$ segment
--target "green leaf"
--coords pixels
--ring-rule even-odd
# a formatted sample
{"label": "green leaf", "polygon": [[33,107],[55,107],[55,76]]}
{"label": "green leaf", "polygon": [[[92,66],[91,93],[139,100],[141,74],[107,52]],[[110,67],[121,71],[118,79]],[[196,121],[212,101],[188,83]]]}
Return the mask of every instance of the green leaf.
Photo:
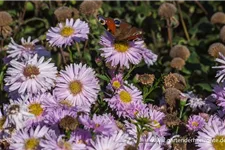
{"label": "green leaf", "polygon": [[211,92],[212,90],[212,88],[210,84],[206,83],[199,83],[194,86],[199,86],[199,87],[203,89],[201,90],[207,90],[205,91]]}
{"label": "green leaf", "polygon": [[97,73],[97,77],[98,77],[103,80],[109,82],[110,80],[106,75],[98,74]]}

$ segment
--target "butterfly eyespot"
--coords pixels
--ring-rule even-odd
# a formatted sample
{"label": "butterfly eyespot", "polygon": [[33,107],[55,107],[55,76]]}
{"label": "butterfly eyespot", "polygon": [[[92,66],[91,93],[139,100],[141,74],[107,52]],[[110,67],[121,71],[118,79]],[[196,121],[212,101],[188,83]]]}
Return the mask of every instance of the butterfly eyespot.
{"label": "butterfly eyespot", "polygon": [[117,18],[116,19],[115,17],[114,22],[117,28],[118,26],[119,28],[121,21],[121,20]]}
{"label": "butterfly eyespot", "polygon": [[99,18],[99,22],[103,25],[107,24],[106,23],[106,22],[103,18]]}

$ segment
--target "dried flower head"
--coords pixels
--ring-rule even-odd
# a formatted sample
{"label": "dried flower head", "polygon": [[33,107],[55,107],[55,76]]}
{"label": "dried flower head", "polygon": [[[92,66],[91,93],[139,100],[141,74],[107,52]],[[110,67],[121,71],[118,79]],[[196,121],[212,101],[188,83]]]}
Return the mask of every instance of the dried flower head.
{"label": "dried flower head", "polygon": [[141,74],[143,75],[139,75],[138,78],[138,79],[142,84],[147,85],[152,85],[154,81],[155,77],[154,74]]}
{"label": "dried flower head", "polygon": [[95,2],[97,4],[98,8],[101,8],[103,2],[100,0],[96,1],[92,1]]}
{"label": "dried flower head", "polygon": [[179,57],[186,61],[189,57],[190,56],[190,52],[188,48],[185,46],[181,45],[177,45],[173,47],[170,51],[170,55],[172,58]]}
{"label": "dried flower head", "polygon": [[170,18],[174,16],[177,11],[177,8],[175,7],[176,6],[170,3],[164,2],[166,3],[161,4],[158,10],[159,17],[160,16],[164,18]]}
{"label": "dried flower head", "polygon": [[185,62],[182,58],[178,57],[176,57],[174,58],[173,59],[170,63],[170,65],[173,69],[174,68],[178,70],[182,70],[183,66],[184,68]]}
{"label": "dried flower head", "polygon": [[0,35],[4,36],[3,37],[3,38],[10,37],[12,32],[12,28],[9,26],[2,26],[4,27],[0,27]]}
{"label": "dried flower head", "polygon": [[181,91],[185,89],[186,85],[186,80],[185,79],[181,74],[177,73],[173,73],[173,75],[175,75],[177,77],[178,81],[175,85],[174,87],[179,90],[181,90]]}
{"label": "dried flower head", "polygon": [[59,22],[65,22],[67,18],[68,19],[72,18],[77,19],[79,16],[79,11],[75,8],[71,8],[64,6],[57,8],[54,13],[56,17]]}
{"label": "dried flower head", "polygon": [[80,6],[79,11],[82,13],[80,14],[88,15],[92,15],[96,13],[99,8],[99,3],[97,3],[94,1],[83,1]]}
{"label": "dried flower head", "polygon": [[167,113],[164,119],[163,120],[167,127],[171,127],[178,126],[181,122],[181,121],[177,116],[177,112],[172,112],[174,113]]}
{"label": "dried flower head", "polygon": [[164,87],[166,88],[170,88],[175,87],[176,83],[180,82],[179,81],[177,77],[177,76],[172,73],[169,74],[164,77]]}
{"label": "dried flower head", "polygon": [[225,27],[224,25],[220,31],[220,38],[223,43],[225,43]]}
{"label": "dried flower head", "polygon": [[213,14],[211,18],[211,23],[214,24],[225,24],[225,14],[222,12],[217,12]]}
{"label": "dried flower head", "polygon": [[172,145],[173,145],[173,149],[176,150],[187,150],[187,143],[186,139],[188,138],[184,137],[177,137],[175,138],[174,139]]}
{"label": "dried flower head", "polygon": [[165,90],[165,98],[166,102],[170,107],[174,108],[176,105],[176,99],[177,101],[180,97],[181,91],[175,88],[169,88]]}
{"label": "dried flower head", "polygon": [[71,116],[67,115],[65,117],[60,120],[59,125],[62,129],[67,130],[73,131],[76,130],[76,129],[78,125],[78,120],[75,118]]}
{"label": "dried flower head", "polygon": [[0,11],[0,27],[5,26],[7,26],[11,24],[12,22],[13,21],[11,16],[8,12],[4,11]]}
{"label": "dried flower head", "polygon": [[212,57],[217,58],[219,57],[219,53],[223,54],[224,56],[225,54],[225,47],[222,43],[216,42],[218,43],[214,43],[211,45],[210,46],[208,50],[208,52]]}
{"label": "dried flower head", "polygon": [[124,148],[124,150],[137,150],[137,148],[135,146],[131,145],[126,145]]}

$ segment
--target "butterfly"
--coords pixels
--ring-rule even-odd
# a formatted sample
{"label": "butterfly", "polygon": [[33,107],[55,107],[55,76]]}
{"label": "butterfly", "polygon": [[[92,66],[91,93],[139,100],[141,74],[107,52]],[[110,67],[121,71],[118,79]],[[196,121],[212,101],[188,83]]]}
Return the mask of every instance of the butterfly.
{"label": "butterfly", "polygon": [[117,18],[104,17],[100,15],[97,15],[97,17],[99,21],[106,29],[109,32],[113,35],[116,41],[133,41],[142,39],[143,31],[139,29],[135,27],[134,27],[128,23],[124,21]]}

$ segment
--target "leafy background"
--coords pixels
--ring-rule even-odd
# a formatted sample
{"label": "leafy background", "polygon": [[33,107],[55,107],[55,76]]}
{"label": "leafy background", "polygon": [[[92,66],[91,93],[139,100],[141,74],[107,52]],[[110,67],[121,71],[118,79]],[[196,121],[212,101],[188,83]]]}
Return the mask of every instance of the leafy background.
{"label": "leafy background", "polygon": [[[190,2],[171,2],[179,8],[175,16],[179,22],[179,26],[173,29],[173,46],[179,44],[187,46],[191,53],[190,57],[187,61],[185,66],[181,71],[173,70],[168,63],[171,61],[169,54],[171,48],[168,39],[166,21],[158,16],[158,8],[164,1],[156,1],[152,2],[148,1],[104,1],[98,13],[108,17],[114,17],[123,19],[135,26],[144,30],[144,39],[148,48],[150,49],[159,56],[157,63],[149,68],[145,65],[141,64],[130,73],[129,81],[134,81],[135,74],[152,73],[159,79],[162,74],[167,74],[170,72],[178,72],[186,78],[187,84],[186,91],[193,91],[201,97],[205,97],[209,95],[212,90],[212,86],[215,82],[215,76],[216,70],[211,67],[215,65],[214,59],[208,55],[208,48],[212,43],[220,41],[219,34],[221,26],[217,25],[213,25],[210,21],[211,16],[216,12],[224,10],[225,4],[224,2],[207,1],[203,2],[194,1]],[[21,37],[26,37],[31,36],[33,40],[36,38],[40,40],[39,44],[41,44],[45,46],[47,50],[51,51],[53,61],[55,61],[59,69],[63,67],[59,53],[57,48],[50,47],[46,41],[46,32],[51,27],[55,27],[58,23],[54,13],[56,9],[62,6],[66,6],[79,9],[79,7],[82,1],[24,1],[18,2],[8,1],[0,1],[0,9],[9,12],[14,20],[11,26],[13,30],[12,37],[19,44]],[[98,73],[100,78],[104,79],[101,84],[105,86],[107,81],[106,68],[104,65],[96,64],[95,58],[99,58],[104,63],[101,59],[99,49],[99,40],[104,30],[94,15],[92,16],[87,16],[84,14],[80,14],[80,18],[88,22],[91,29],[89,39],[86,43],[81,43],[80,47],[82,52],[82,58],[78,59],[78,54],[74,45],[71,49],[75,63],[81,61],[93,67]],[[3,79],[5,70],[5,66],[2,61],[0,65],[1,69],[0,79],[1,87],[0,96],[1,102],[6,102],[8,98],[3,88],[4,84]],[[6,55],[7,46],[10,41],[10,37],[3,39],[1,36],[1,59]],[[162,93],[160,89],[154,91],[149,97],[149,99],[158,99]],[[180,14],[182,14],[190,39],[187,39],[181,21]],[[136,85],[143,91],[145,90],[142,86],[137,83]]]}

